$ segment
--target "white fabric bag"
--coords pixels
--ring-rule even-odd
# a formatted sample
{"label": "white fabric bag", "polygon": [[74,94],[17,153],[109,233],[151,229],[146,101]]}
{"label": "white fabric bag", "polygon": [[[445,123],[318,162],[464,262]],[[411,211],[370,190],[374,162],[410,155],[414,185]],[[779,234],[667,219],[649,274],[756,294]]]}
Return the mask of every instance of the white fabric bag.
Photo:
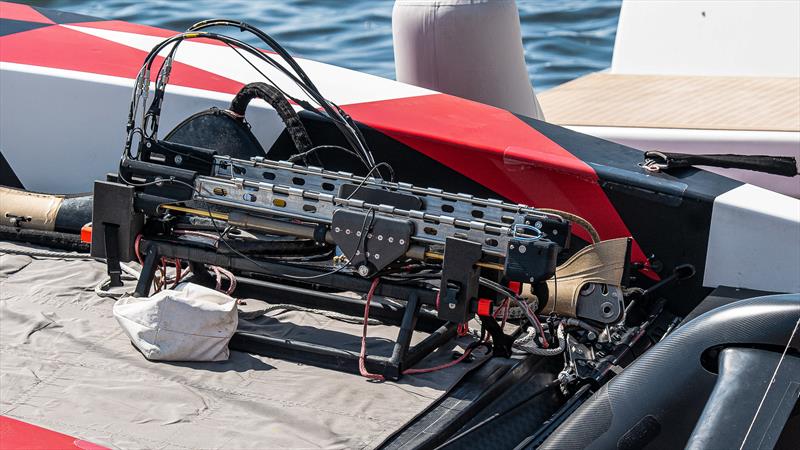
{"label": "white fabric bag", "polygon": [[223,361],[229,358],[228,342],[236,330],[238,322],[237,303],[235,299],[227,295],[202,286],[190,283],[182,283],[174,289],[162,291],[148,298],[139,298],[129,297],[118,300],[113,309],[113,315],[136,347],[150,360],[189,361]]}

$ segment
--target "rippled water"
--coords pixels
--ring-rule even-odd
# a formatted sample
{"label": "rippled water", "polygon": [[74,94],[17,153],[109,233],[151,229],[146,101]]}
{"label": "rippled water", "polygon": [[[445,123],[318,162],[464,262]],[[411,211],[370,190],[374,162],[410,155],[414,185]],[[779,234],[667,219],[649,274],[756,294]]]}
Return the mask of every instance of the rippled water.
{"label": "rippled water", "polygon": [[[141,23],[176,30],[184,29],[196,21],[217,17],[242,19],[267,31],[294,54],[394,79],[394,69],[391,28],[392,0],[198,0],[190,1],[146,0],[42,0],[27,2],[34,5],[70,11],[84,14]],[[578,0],[572,1],[518,0],[526,60],[531,78],[538,90],[547,89],[587,73],[609,67],[621,0]]]}

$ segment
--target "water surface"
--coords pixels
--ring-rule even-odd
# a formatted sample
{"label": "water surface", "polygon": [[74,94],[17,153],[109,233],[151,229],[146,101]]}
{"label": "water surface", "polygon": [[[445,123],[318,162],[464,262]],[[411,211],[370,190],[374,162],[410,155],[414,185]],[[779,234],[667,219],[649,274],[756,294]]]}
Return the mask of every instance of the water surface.
{"label": "water surface", "polygon": [[[394,79],[391,21],[392,0],[198,0],[188,1],[146,0],[36,0],[29,4],[107,18],[134,22],[177,30],[181,30],[200,20],[220,17],[244,20],[265,30],[296,55]],[[580,0],[568,1],[518,0],[526,60],[530,76],[537,90],[547,89],[587,73],[607,68],[610,63],[621,0]],[[251,37],[248,42],[257,43]]]}

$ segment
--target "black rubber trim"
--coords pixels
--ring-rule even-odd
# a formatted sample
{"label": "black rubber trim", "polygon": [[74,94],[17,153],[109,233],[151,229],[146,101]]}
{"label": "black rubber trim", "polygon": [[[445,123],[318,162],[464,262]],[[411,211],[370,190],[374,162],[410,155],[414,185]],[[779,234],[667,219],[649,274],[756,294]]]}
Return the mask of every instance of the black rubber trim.
{"label": "black rubber trim", "polygon": [[24,189],[24,187],[21,181],[13,170],[10,165],[5,158],[1,150],[0,153],[0,184],[6,186],[15,188]]}

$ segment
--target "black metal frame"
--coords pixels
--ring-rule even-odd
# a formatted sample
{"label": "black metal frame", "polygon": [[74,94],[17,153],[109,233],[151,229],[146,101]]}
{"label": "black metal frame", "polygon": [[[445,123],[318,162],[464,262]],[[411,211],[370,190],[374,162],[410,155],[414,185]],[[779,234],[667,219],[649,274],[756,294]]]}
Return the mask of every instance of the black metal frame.
{"label": "black metal frame", "polygon": [[[432,313],[421,309],[422,305],[436,306],[436,291],[418,286],[387,282],[380,283],[375,292],[375,296],[405,299],[405,306],[398,307],[382,302],[378,298],[370,306],[370,316],[400,327],[391,356],[366,355],[365,362],[367,370],[393,380],[399,379],[405,369],[412,367],[436,349],[456,337],[457,323],[441,321]],[[134,295],[147,296],[160,260],[164,257],[188,261],[194,267],[201,265],[215,265],[269,277],[319,275],[324,272],[313,268],[268,261],[254,261],[235,255],[221,254],[207,248],[189,244],[143,238],[139,244],[140,252],[146,257]],[[340,273],[330,273],[313,279],[311,288],[284,285],[252,278],[237,277],[237,281],[246,287],[256,287],[262,295],[266,294],[273,300],[358,316],[364,313],[365,301],[313,289],[323,287],[347,291],[367,292],[371,284],[371,280]],[[236,332],[230,343],[232,349],[348,372],[359,373],[359,353],[309,342],[276,338],[245,332]],[[414,346],[410,345],[414,330],[429,331],[430,335]],[[196,270],[194,274],[203,274],[204,270]]]}

